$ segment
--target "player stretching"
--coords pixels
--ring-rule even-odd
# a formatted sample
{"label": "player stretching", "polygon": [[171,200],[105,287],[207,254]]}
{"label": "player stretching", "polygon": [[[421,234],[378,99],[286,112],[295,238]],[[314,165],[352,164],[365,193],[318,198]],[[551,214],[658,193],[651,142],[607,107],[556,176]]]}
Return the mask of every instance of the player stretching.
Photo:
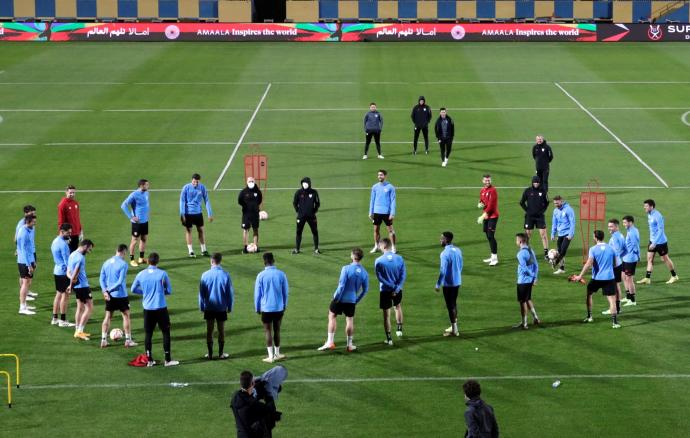
{"label": "player stretching", "polygon": [[553,267],[560,265],[558,269],[552,273],[557,275],[565,273],[565,258],[570,244],[574,236],[576,228],[575,214],[574,211],[567,201],[563,200],[562,196],[558,195],[553,199],[554,207],[552,218],[551,241],[557,239],[557,248],[558,256],[551,262]]}
{"label": "player stretching", "polygon": [[[616,312],[620,314],[621,292],[621,286],[623,266],[622,258],[624,257],[626,249],[625,244],[625,239],[619,229],[619,221],[616,219],[610,219],[608,222],[608,230],[611,235],[608,243],[616,255],[616,260],[614,266],[614,274],[616,285],[616,299],[615,297]],[[610,309],[602,311],[602,315],[610,315]]]}
{"label": "player stretching", "polygon": [[651,199],[644,200],[644,209],[647,214],[650,234],[647,256],[647,266],[646,277],[638,281],[637,284],[651,284],[651,277],[655,255],[658,253],[670,271],[671,277],[665,284],[671,284],[677,282],[679,278],[675,270],[674,264],[668,254],[668,245],[667,238],[665,234],[665,222],[663,217],[655,207],[655,201]]}
{"label": "player stretching", "polygon": [[396,211],[396,194],[395,187],[386,180],[387,176],[387,170],[381,169],[377,172],[378,183],[373,185],[372,188],[370,200],[369,217],[372,221],[374,226],[374,245],[370,253],[375,253],[378,249],[378,245],[380,238],[380,226],[382,222],[387,226],[388,233],[392,243],[391,251],[396,254],[396,236],[393,226],[393,222]]}
{"label": "player stretching", "polygon": [[182,189],[180,197],[180,217],[182,224],[185,228],[185,238],[188,250],[189,257],[195,257],[192,244],[192,227],[196,227],[202,254],[202,256],[209,256],[206,245],[205,236],[203,215],[201,206],[202,202],[205,204],[209,222],[213,222],[213,214],[210,202],[206,188],[200,181],[201,177],[197,172],[192,177],[191,183],[186,184]]}
{"label": "player stretching", "polygon": [[216,323],[218,331],[218,358],[222,360],[226,359],[230,356],[224,352],[225,338],[225,323],[227,320],[227,314],[232,311],[234,300],[234,291],[232,281],[229,274],[221,267],[222,253],[214,253],[211,259],[211,269],[203,273],[200,281],[199,290],[199,308],[204,313],[207,329],[207,353],[204,357],[212,361],[213,355],[213,344],[214,322]]}
{"label": "player stretching", "polygon": [[442,233],[440,240],[441,245],[444,249],[440,255],[440,273],[435,288],[437,293],[442,286],[446,306],[451,326],[444,331],[444,336],[459,336],[458,320],[457,301],[460,286],[462,282],[461,277],[463,265],[462,251],[452,244],[453,238],[453,232],[447,231]]}
{"label": "player stretching", "polygon": [[359,248],[353,248],[350,256],[352,263],[342,268],[337,288],[329,307],[327,341],[317,350],[322,351],[335,349],[334,339],[336,330],[336,319],[338,315],[345,314],[346,320],[346,344],[348,353],[354,351],[357,347],[353,344],[354,322],[355,310],[356,304],[360,302],[368,292],[368,273],[360,263],[363,257],[363,251]]}
{"label": "player stretching", "polygon": [[93,311],[93,303],[91,291],[86,272],[86,255],[91,252],[94,245],[89,239],[85,239],[80,242],[80,245],[77,250],[71,253],[68,259],[67,274],[70,280],[68,288],[68,292],[74,291],[77,302],[77,308],[75,314],[75,321],[76,325],[75,329],[74,338],[85,340],[90,340],[90,334],[84,331]]}
{"label": "player stretching", "polygon": [[516,236],[516,244],[519,248],[517,255],[518,264],[517,273],[517,299],[520,305],[521,317],[521,322],[513,327],[516,328],[528,329],[527,318],[528,309],[531,313],[533,318],[533,324],[537,326],[540,322],[532,301],[531,296],[533,285],[537,282],[538,274],[538,265],[535,253],[528,245],[529,239],[525,233],[518,233]]}
{"label": "player stretching", "polygon": [[105,316],[102,325],[102,331],[100,348],[104,348],[108,346],[107,338],[112,317],[115,311],[120,311],[122,315],[125,338],[125,342],[124,346],[128,348],[139,345],[132,340],[131,329],[130,308],[126,285],[126,279],[128,270],[128,266],[125,260],[127,249],[126,244],[119,244],[116,250],[116,254],[105,262],[102,266],[99,279],[100,285],[105,302]]}
{"label": "player stretching", "polygon": [[616,296],[616,287],[614,269],[617,257],[614,251],[608,244],[604,242],[604,232],[600,230],[595,230],[593,234],[596,244],[589,249],[589,254],[588,259],[582,269],[581,273],[573,278],[574,281],[581,281],[583,276],[588,269],[592,268],[592,277],[587,286],[587,295],[586,299],[587,315],[583,322],[588,323],[593,322],[592,311],[592,295],[601,289],[603,294],[607,298],[612,321],[612,328],[616,329],[621,327],[618,322],[615,302]]}
{"label": "player stretching", "polygon": [[391,307],[395,307],[396,323],[397,321],[396,333],[397,337],[402,337],[403,333],[403,312],[402,308],[403,290],[403,286],[406,279],[406,268],[402,257],[392,252],[392,244],[390,239],[384,238],[379,243],[379,247],[384,254],[375,260],[375,269],[376,275],[380,283],[380,308],[383,312],[384,328],[386,336],[386,345],[393,345],[391,334],[390,311]]}
{"label": "player stretching", "polygon": [[634,280],[635,273],[637,264],[640,259],[640,239],[639,232],[634,224],[634,218],[629,215],[623,217],[623,224],[626,229],[625,243],[626,251],[623,260],[623,280],[626,292],[626,298],[621,300],[624,306],[636,306],[636,286]]}
{"label": "player stretching", "polygon": [[483,225],[483,229],[489,243],[491,253],[489,258],[482,260],[486,263],[489,263],[489,266],[494,266],[498,264],[497,249],[497,242],[495,236],[496,229],[499,216],[498,205],[498,196],[496,188],[492,184],[491,175],[486,173],[483,177],[483,187],[480,192],[480,200],[477,208],[483,209],[482,215],[478,218],[477,222]]}
{"label": "player stretching", "polygon": [[[138,182],[138,189],[130,194],[121,205],[122,210],[131,222],[131,240],[129,248],[130,256],[130,265],[136,267],[140,264],[144,263],[144,257],[149,229],[148,225],[150,205],[149,202],[149,181],[141,178]],[[139,257],[137,261],[134,260],[135,248],[138,239],[139,241]]]}
{"label": "player stretching", "polygon": [[[70,251],[68,243],[70,240],[72,226],[68,223],[61,224],[58,236],[51,242],[51,251],[55,264],[53,273],[55,282],[56,292],[53,304],[53,314],[51,324],[61,327],[73,327],[76,325],[65,320],[69,302],[69,295],[67,291],[70,282],[67,276],[67,268]],[[58,312],[61,316],[58,320]]]}

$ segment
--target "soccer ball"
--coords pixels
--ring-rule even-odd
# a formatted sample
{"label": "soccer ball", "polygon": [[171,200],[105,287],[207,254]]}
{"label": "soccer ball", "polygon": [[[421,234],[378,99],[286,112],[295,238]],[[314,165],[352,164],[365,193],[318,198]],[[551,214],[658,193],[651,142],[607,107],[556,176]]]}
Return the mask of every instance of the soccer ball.
{"label": "soccer ball", "polygon": [[268,213],[265,211],[260,211],[259,214],[259,219],[262,220],[267,220],[268,218]]}
{"label": "soccer ball", "polygon": [[121,328],[115,328],[110,331],[110,332],[109,336],[112,341],[116,341],[121,340],[124,334]]}
{"label": "soccer ball", "polygon": [[257,251],[257,247],[255,244],[251,243],[247,245],[247,252],[252,253],[256,253]]}
{"label": "soccer ball", "polygon": [[555,249],[550,249],[547,254],[547,256],[550,261],[555,261],[558,256],[559,255],[557,250]]}

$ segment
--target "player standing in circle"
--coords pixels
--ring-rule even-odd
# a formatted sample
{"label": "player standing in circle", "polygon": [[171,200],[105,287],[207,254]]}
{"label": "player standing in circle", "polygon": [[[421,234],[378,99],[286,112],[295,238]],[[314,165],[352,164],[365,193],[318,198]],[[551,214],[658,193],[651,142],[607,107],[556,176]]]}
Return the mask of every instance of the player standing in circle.
{"label": "player standing in circle", "polygon": [[[607,226],[611,236],[608,243],[616,255],[616,260],[614,266],[614,274],[616,285],[616,299],[615,303],[616,307],[616,312],[620,314],[621,294],[621,288],[623,265],[622,259],[626,253],[625,238],[619,230],[619,220],[614,218],[609,220]],[[608,309],[602,311],[602,315],[610,315],[610,310]]]}
{"label": "player standing in circle", "polygon": [[447,115],[447,109],[442,107],[440,110],[440,115],[435,124],[435,135],[438,141],[440,148],[440,156],[442,163],[442,167],[447,167],[448,159],[451,153],[453,139],[454,137],[454,123],[451,117]]}
{"label": "player standing in circle", "polygon": [[312,233],[314,245],[314,254],[321,254],[319,247],[319,238],[316,214],[320,206],[320,200],[318,192],[312,188],[312,183],[310,177],[304,177],[301,181],[301,188],[296,191],[293,198],[293,206],[297,214],[296,223],[296,245],[291,254],[299,254],[300,252],[303,231],[305,224],[308,224]]}
{"label": "player standing in circle", "polygon": [[665,284],[671,284],[677,282],[679,278],[675,270],[674,264],[668,254],[668,242],[665,233],[665,223],[664,218],[655,207],[655,201],[651,199],[646,199],[643,205],[644,209],[647,214],[650,236],[647,254],[647,269],[645,278],[638,281],[637,284],[651,284],[651,277],[655,255],[658,254],[666,265],[671,273],[671,277]]}
{"label": "player standing in circle", "polygon": [[[149,230],[149,216],[150,212],[149,195],[150,182],[145,179],[138,180],[138,189],[130,194],[121,205],[121,209],[129,219],[131,223],[131,241],[129,246],[130,258],[130,265],[136,267],[140,264],[144,263],[144,256]],[[139,243],[139,256],[137,261],[134,260],[135,248],[138,239]]]}
{"label": "player standing in circle", "polygon": [[457,298],[462,281],[461,277],[463,266],[463,259],[461,250],[452,244],[453,238],[453,233],[449,231],[442,232],[440,240],[441,245],[444,249],[440,255],[440,273],[435,288],[437,293],[443,287],[443,294],[451,326],[444,331],[443,336],[459,336],[457,302]]}
{"label": "player standing in circle", "polygon": [[211,269],[203,273],[200,281],[199,292],[199,308],[204,313],[207,329],[207,353],[204,357],[212,361],[213,355],[213,344],[214,322],[216,323],[218,331],[218,359],[225,360],[230,356],[224,352],[225,338],[225,323],[227,320],[228,313],[232,311],[234,300],[234,289],[230,275],[221,267],[222,257],[222,253],[215,253],[211,258]]}
{"label": "player standing in circle", "polygon": [[[17,244],[17,238],[20,230],[25,227],[26,223],[26,216],[36,216],[36,208],[31,205],[25,205],[23,209],[24,216],[18,221],[15,231],[14,240],[15,248]],[[34,301],[38,297],[38,293],[28,290],[26,294],[26,301]],[[30,235],[31,242],[31,250],[34,255],[34,263],[36,260],[36,255],[34,234],[33,231]],[[22,284],[22,278],[20,272],[19,282],[19,286],[21,290]],[[30,309],[27,310],[35,310],[35,307],[29,305]],[[17,250],[15,250],[15,255],[18,255]]]}
{"label": "player standing in circle", "polygon": [[74,291],[77,302],[77,309],[75,313],[75,321],[76,325],[75,329],[74,338],[85,340],[90,340],[90,334],[84,331],[93,311],[93,301],[86,271],[86,255],[90,253],[94,246],[93,242],[88,239],[80,241],[80,245],[77,250],[71,253],[68,259],[67,275],[70,280],[68,288],[68,292]]}
{"label": "player standing in circle", "polygon": [[490,257],[482,261],[489,264],[489,266],[494,266],[498,264],[497,249],[497,242],[495,236],[496,229],[499,216],[498,205],[498,196],[496,188],[492,184],[491,174],[485,174],[482,181],[483,187],[480,192],[480,200],[477,208],[483,209],[483,213],[478,219],[478,223],[483,225],[483,230],[486,235],[490,248]]}
{"label": "player standing in circle", "polygon": [[83,240],[83,230],[80,219],[80,207],[79,202],[75,200],[76,190],[75,185],[69,185],[66,189],[65,196],[60,202],[57,207],[58,211],[58,229],[65,223],[70,225],[72,229],[69,245],[70,253],[77,249],[81,240]]}
{"label": "player standing in circle", "polygon": [[283,271],[279,270],[274,266],[275,260],[271,251],[262,255],[265,267],[256,277],[254,299],[255,311],[260,314],[264,330],[268,355],[263,361],[269,363],[283,359],[285,355],[280,353],[280,332],[283,316],[288,303],[289,287],[287,277]]}
{"label": "player standing in circle", "polygon": [[360,263],[363,257],[363,251],[359,248],[353,248],[350,256],[352,263],[342,267],[337,289],[336,289],[329,307],[327,341],[317,350],[322,351],[335,349],[335,344],[334,340],[337,324],[337,316],[343,314],[346,316],[346,347],[348,352],[355,351],[357,347],[353,344],[354,324],[354,320],[356,304],[360,302],[368,292],[368,274],[364,267]]}
{"label": "player standing in circle", "polygon": [[385,159],[381,152],[380,136],[383,128],[383,117],[377,110],[377,105],[373,102],[370,104],[369,111],[365,114],[364,121],[364,129],[366,138],[363,159],[368,159],[368,152],[372,137],[374,138],[377,150],[377,157],[380,159]]}
{"label": "player standing in circle", "polygon": [[585,273],[588,269],[592,268],[592,277],[587,286],[587,295],[586,299],[587,315],[583,322],[588,323],[593,322],[592,311],[592,295],[601,289],[604,296],[607,298],[612,321],[612,328],[616,329],[621,327],[617,320],[616,299],[616,286],[614,270],[617,257],[614,251],[608,244],[604,242],[604,232],[600,230],[595,230],[593,234],[596,244],[589,249],[589,256],[579,275],[573,277],[573,281],[581,281]]}
{"label": "player standing in circle", "polygon": [[552,217],[551,240],[557,239],[557,248],[558,255],[551,263],[554,268],[560,264],[559,268],[553,272],[556,275],[565,273],[565,258],[570,244],[574,236],[576,228],[575,213],[571,206],[559,195],[553,198],[554,208]]}
{"label": "player standing in circle", "polygon": [[253,229],[253,244],[257,247],[256,251],[259,252],[258,244],[259,240],[259,210],[262,203],[262,194],[253,177],[247,177],[247,186],[238,194],[238,203],[242,209],[242,218],[241,227],[243,231],[243,253],[248,253],[247,247],[248,243],[249,230]]}
{"label": "player standing in circle", "polygon": [[35,315],[35,307],[26,305],[29,300],[28,294],[36,267],[35,248],[34,238],[36,221],[36,217],[31,214],[24,217],[24,225],[21,226],[16,233],[16,247],[17,261],[20,279],[19,299],[20,303],[19,314],[28,315]]}
{"label": "player standing in circle", "polygon": [[[53,304],[53,314],[51,324],[61,327],[73,327],[76,325],[66,320],[66,315],[69,303],[69,293],[67,292],[70,282],[67,276],[67,268],[70,251],[68,241],[70,240],[72,227],[69,223],[62,223],[60,227],[58,235],[51,244],[51,251],[55,265],[53,273],[55,282],[56,292]],[[60,317],[58,320],[58,313]]]}
{"label": "player standing in circle", "polygon": [[536,226],[539,231],[544,251],[544,255],[548,260],[548,242],[546,230],[545,213],[549,203],[546,191],[541,188],[541,179],[537,176],[533,176],[531,186],[525,189],[519,204],[525,212],[525,218],[524,227],[530,240],[532,231]]}
{"label": "player standing in circle", "polygon": [[544,191],[548,193],[548,181],[550,169],[550,164],[553,159],[553,153],[551,148],[542,135],[536,135],[536,143],[533,147],[532,152],[533,159],[535,160],[536,174],[540,179]]}
{"label": "player standing in circle", "polygon": [[517,271],[517,299],[520,305],[521,317],[521,322],[513,327],[516,328],[528,329],[527,319],[528,309],[532,316],[534,325],[539,325],[540,321],[537,314],[531,298],[533,285],[537,282],[539,269],[536,256],[534,252],[529,246],[529,237],[524,233],[518,233],[516,236],[516,244],[519,248],[517,255],[518,264]]}
{"label": "player standing in circle", "polygon": [[379,169],[377,175],[378,183],[373,185],[370,199],[369,216],[374,226],[374,245],[370,253],[375,253],[378,249],[378,245],[380,238],[380,226],[382,222],[386,225],[392,244],[391,252],[396,253],[396,237],[393,222],[396,211],[396,194],[395,187],[386,180],[388,172],[384,169]]}
{"label": "player standing in circle", "polygon": [[116,254],[105,262],[102,266],[99,279],[100,285],[105,302],[105,316],[102,325],[101,343],[99,347],[104,348],[108,346],[107,338],[113,313],[117,311],[121,312],[123,321],[123,327],[125,335],[125,342],[124,346],[127,348],[139,345],[132,340],[131,329],[130,309],[126,283],[126,279],[128,270],[128,266],[125,260],[127,253],[127,246],[124,244],[119,244],[116,250]]}
{"label": "player standing in circle", "polygon": [[395,307],[396,324],[396,337],[402,337],[403,333],[403,312],[402,308],[403,290],[403,286],[406,279],[406,269],[404,261],[402,257],[392,252],[392,244],[389,238],[384,238],[379,243],[379,247],[383,254],[375,260],[375,270],[377,278],[380,283],[380,308],[383,313],[383,320],[386,337],[385,343],[392,346],[393,344],[391,333],[390,312],[391,307]]}
{"label": "player standing in circle", "polygon": [[209,257],[206,245],[205,237],[204,222],[201,205],[203,201],[206,207],[209,222],[213,222],[213,214],[211,205],[206,188],[200,181],[201,177],[198,173],[192,175],[191,182],[183,186],[180,197],[180,217],[182,224],[185,228],[185,238],[188,250],[189,257],[195,257],[192,244],[192,227],[196,227],[202,254],[202,256]]}
{"label": "player standing in circle", "polygon": [[638,229],[634,226],[634,218],[629,215],[623,217],[623,224],[626,229],[625,243],[626,251],[623,257],[623,280],[626,292],[626,298],[621,300],[624,306],[636,306],[636,287],[634,279],[637,264],[640,259],[640,238]]}
{"label": "player standing in circle", "polygon": [[412,122],[414,126],[413,155],[417,155],[418,141],[420,132],[422,133],[424,138],[425,152],[428,156],[429,149],[428,126],[432,117],[432,113],[430,108],[426,103],[424,96],[420,96],[418,100],[418,104],[413,107],[411,115]]}

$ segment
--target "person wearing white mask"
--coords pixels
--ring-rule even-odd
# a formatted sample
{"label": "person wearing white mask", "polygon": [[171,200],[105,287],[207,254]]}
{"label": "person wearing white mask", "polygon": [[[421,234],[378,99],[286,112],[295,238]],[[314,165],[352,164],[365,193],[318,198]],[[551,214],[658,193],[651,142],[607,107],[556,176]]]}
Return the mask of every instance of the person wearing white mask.
{"label": "person wearing white mask", "polygon": [[248,253],[247,247],[250,227],[253,231],[253,243],[256,247],[258,253],[259,227],[259,213],[262,202],[262,194],[255,182],[254,177],[247,177],[247,186],[238,194],[238,203],[242,208],[242,220],[241,225],[243,232],[243,253]]}
{"label": "person wearing white mask", "polygon": [[320,206],[320,201],[318,192],[311,187],[311,179],[305,176],[301,181],[301,188],[295,192],[293,200],[293,206],[297,215],[296,222],[297,226],[296,231],[296,245],[291,254],[299,254],[300,252],[303,231],[305,224],[308,224],[312,233],[314,244],[314,255],[322,254],[319,248],[319,238],[316,214]]}

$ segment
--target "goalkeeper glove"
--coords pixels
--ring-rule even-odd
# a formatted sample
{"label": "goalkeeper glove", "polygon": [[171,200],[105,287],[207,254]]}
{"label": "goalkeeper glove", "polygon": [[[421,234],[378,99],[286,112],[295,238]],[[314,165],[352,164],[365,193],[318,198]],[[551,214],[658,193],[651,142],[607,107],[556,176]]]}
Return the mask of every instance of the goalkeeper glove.
{"label": "goalkeeper glove", "polygon": [[484,209],[486,207],[484,203],[480,201],[477,205],[477,208],[482,209]]}

